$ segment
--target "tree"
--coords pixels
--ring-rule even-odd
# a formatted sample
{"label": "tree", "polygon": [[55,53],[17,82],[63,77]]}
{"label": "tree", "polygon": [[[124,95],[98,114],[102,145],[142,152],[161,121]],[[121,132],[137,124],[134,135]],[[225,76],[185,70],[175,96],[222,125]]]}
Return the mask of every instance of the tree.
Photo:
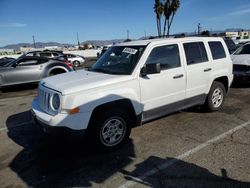
{"label": "tree", "polygon": [[207,30],[205,31],[204,31],[200,34],[203,36],[210,36],[210,32]]}
{"label": "tree", "polygon": [[169,36],[170,32],[170,30],[174,17],[175,16],[177,12],[180,7],[180,0],[172,0],[171,7],[172,14],[171,15],[171,19],[170,17],[171,21],[169,22],[167,23],[169,23],[168,27],[167,36]]}
{"label": "tree", "polygon": [[162,4],[161,0],[155,0],[154,9],[154,11],[156,15],[157,28],[158,32],[158,36],[161,37],[161,18],[164,10],[162,9],[164,9],[163,2]]}
{"label": "tree", "polygon": [[167,35],[166,34],[166,30],[167,20],[168,22],[168,27],[169,29],[170,21],[170,17],[172,13],[171,0],[166,0],[165,4],[164,5],[164,17],[165,15],[164,23],[164,27],[163,36]]}

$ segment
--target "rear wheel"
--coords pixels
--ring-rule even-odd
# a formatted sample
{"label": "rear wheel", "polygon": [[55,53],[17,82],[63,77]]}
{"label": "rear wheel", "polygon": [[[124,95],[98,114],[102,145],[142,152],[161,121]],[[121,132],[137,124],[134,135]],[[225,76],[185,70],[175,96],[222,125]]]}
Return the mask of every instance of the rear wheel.
{"label": "rear wheel", "polygon": [[89,139],[97,146],[102,149],[115,149],[119,147],[127,141],[129,137],[131,130],[131,122],[128,114],[125,112],[119,109],[112,109],[112,111],[102,111],[101,114],[96,114],[91,121],[89,131]]}
{"label": "rear wheel", "polygon": [[208,111],[216,111],[220,110],[223,106],[226,93],[225,86],[220,82],[215,81],[212,85],[209,93],[207,97],[205,105]]}

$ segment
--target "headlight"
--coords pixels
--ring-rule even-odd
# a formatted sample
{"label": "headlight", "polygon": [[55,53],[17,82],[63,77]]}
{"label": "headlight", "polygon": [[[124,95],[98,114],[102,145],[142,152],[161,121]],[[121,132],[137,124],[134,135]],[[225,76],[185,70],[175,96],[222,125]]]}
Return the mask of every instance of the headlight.
{"label": "headlight", "polygon": [[57,94],[53,94],[51,99],[51,103],[50,104],[53,111],[58,111],[60,106],[60,96]]}

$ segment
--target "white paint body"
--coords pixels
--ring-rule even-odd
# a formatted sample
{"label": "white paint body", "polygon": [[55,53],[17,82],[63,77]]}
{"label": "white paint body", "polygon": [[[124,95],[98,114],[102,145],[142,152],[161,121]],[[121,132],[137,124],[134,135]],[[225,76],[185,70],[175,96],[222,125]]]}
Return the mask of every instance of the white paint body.
{"label": "white paint body", "polygon": [[[52,127],[67,127],[74,130],[82,130],[87,129],[93,110],[100,105],[121,99],[129,99],[133,106],[136,115],[142,114],[143,112],[190,98],[199,95],[208,93],[214,80],[217,78],[225,76],[228,78],[228,88],[231,84],[233,79],[232,68],[232,61],[226,46],[223,40],[219,38],[183,38],[179,39],[159,39],[140,41],[136,41],[128,43],[119,44],[118,46],[146,45],[146,48],[131,75],[112,75],[86,71],[83,70],[59,75],[45,79],[40,82],[39,89],[59,93],[61,102],[60,108],[58,113],[54,115],[47,114],[40,106],[37,97],[32,104],[32,109],[38,120]],[[178,44],[180,53],[181,67],[165,70],[158,74],[147,75],[148,79],[143,78],[140,73],[151,51],[156,47],[169,44]],[[187,66],[185,54],[183,46],[187,42],[204,42],[208,57],[208,62]],[[226,52],[226,58],[214,61],[208,45],[208,41],[221,41]],[[69,115],[67,111],[77,107],[81,110],[73,115]],[[175,80],[173,77],[182,73],[183,77]],[[212,68],[211,72],[203,72],[208,68]]]}

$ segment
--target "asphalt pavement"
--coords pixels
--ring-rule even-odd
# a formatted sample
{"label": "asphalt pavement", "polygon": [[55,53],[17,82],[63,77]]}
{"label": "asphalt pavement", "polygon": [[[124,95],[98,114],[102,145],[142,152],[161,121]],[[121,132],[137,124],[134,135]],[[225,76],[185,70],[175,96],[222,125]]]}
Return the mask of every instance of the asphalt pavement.
{"label": "asphalt pavement", "polygon": [[224,106],[223,110],[213,113],[209,113],[198,107],[185,110],[148,123],[132,130],[129,142],[116,151],[105,153],[99,152],[83,139],[76,139],[61,137],[48,137],[35,125],[31,122],[30,109],[32,100],[37,94],[37,85],[18,87],[4,91],[0,96],[0,187],[129,187],[202,187],[214,188],[229,187],[250,187],[250,101],[249,97],[250,89],[250,84],[240,84],[231,89]]}

